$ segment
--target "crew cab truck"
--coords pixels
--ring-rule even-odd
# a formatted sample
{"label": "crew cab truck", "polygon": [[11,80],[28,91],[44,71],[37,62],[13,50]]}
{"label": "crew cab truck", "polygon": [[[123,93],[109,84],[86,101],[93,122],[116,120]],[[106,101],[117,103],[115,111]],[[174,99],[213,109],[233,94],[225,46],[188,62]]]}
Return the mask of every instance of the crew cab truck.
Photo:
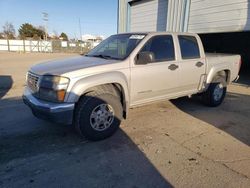
{"label": "crew cab truck", "polygon": [[36,117],[60,123],[69,124],[73,124],[78,132],[82,135],[91,140],[98,140],[106,138],[110,136],[118,129],[122,119],[127,117],[129,108],[142,105],[156,101],[175,98],[197,94],[201,95],[202,100],[207,106],[215,107],[221,104],[226,94],[227,85],[237,78],[241,64],[241,55],[210,54],[205,54],[201,40],[197,34],[183,33],[151,32],[153,33],[128,33],[113,35],[106,39],[86,55],[60,60],[55,60],[39,64],[31,67],[27,74],[27,84],[23,96],[24,103],[28,105]]}

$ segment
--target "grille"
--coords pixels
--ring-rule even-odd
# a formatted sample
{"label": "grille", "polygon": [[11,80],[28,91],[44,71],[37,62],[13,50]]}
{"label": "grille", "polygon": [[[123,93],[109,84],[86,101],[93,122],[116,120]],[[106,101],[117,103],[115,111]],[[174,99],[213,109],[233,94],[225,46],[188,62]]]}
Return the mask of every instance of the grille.
{"label": "grille", "polygon": [[39,76],[34,74],[30,72],[28,72],[27,79],[27,84],[29,88],[30,88],[33,93],[38,92],[38,88],[39,88],[38,84],[39,80]]}

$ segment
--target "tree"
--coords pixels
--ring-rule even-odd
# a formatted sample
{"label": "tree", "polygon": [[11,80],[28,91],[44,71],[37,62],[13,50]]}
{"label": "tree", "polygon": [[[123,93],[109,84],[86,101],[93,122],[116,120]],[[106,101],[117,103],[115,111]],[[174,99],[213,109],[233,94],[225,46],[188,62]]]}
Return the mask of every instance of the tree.
{"label": "tree", "polygon": [[60,38],[61,38],[66,41],[68,41],[68,37],[63,31],[60,36]]}
{"label": "tree", "polygon": [[39,38],[44,39],[45,37],[45,28],[42,26],[38,26],[40,27],[34,28],[35,36],[36,34]]}
{"label": "tree", "polygon": [[18,29],[20,37],[24,39],[24,38],[28,37],[32,38],[34,35],[34,29],[33,25],[32,25],[28,23],[24,23],[26,24],[22,24],[19,29],[19,31]]}
{"label": "tree", "polygon": [[13,24],[9,22],[6,22],[4,26],[3,27],[3,32],[7,39],[14,39],[15,37],[15,30]]}
{"label": "tree", "polygon": [[40,39],[44,39],[45,33],[44,28],[40,26],[37,28],[32,25],[33,24],[26,23],[21,25],[18,31],[19,31],[19,34],[22,39],[24,39],[28,37],[29,38]]}

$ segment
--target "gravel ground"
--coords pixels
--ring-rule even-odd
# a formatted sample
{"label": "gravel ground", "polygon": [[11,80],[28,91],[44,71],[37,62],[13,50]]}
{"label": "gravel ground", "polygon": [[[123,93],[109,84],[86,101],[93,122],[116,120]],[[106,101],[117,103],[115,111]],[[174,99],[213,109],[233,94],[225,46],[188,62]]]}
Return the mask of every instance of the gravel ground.
{"label": "gravel ground", "polygon": [[[26,72],[30,66],[40,61],[56,58],[64,58],[75,54],[34,54],[0,53],[0,187],[135,187],[230,187],[250,187],[250,89],[247,85],[235,84],[229,86],[228,93],[224,103],[219,108],[208,108],[199,103],[198,99],[181,98],[174,100],[160,102],[138,108],[131,109],[128,119],[122,122],[121,129],[111,138],[98,142],[89,142],[77,135],[72,127],[53,124],[35,118],[29,109],[22,102],[21,98]],[[244,78],[250,79],[249,75]]]}

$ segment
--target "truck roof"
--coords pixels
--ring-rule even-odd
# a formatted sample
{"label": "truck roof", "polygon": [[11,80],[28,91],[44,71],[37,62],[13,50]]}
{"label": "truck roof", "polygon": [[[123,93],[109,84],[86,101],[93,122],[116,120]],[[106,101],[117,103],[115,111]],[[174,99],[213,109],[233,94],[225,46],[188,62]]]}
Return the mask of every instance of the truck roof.
{"label": "truck roof", "polygon": [[142,34],[146,35],[150,34],[154,35],[159,34],[183,34],[192,35],[196,35],[196,33],[184,32],[125,32],[123,33],[117,33],[120,34],[132,34],[137,35],[141,34],[142,36]]}

